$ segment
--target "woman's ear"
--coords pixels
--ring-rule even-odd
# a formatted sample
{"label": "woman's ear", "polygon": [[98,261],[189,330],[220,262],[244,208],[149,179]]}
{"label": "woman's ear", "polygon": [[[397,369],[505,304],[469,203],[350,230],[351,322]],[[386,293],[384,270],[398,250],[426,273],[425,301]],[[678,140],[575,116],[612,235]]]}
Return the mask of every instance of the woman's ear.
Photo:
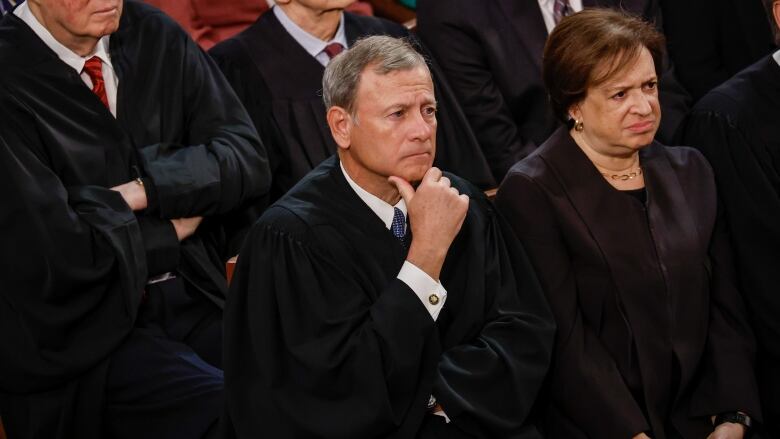
{"label": "woman's ear", "polygon": [[569,108],[568,113],[571,119],[575,121],[580,121],[582,118],[582,113],[580,109],[579,104],[574,104]]}

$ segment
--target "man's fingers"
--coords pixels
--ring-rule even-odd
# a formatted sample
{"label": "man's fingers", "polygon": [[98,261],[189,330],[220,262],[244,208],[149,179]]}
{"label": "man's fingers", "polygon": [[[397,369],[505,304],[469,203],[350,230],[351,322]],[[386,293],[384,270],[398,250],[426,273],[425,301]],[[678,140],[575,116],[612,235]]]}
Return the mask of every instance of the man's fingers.
{"label": "man's fingers", "polygon": [[407,205],[408,206],[415,194],[414,188],[405,180],[399,177],[392,176],[388,178],[388,182],[394,185]]}
{"label": "man's fingers", "polygon": [[443,176],[439,179],[439,183],[446,187],[451,187],[451,182],[449,178],[445,176]]}

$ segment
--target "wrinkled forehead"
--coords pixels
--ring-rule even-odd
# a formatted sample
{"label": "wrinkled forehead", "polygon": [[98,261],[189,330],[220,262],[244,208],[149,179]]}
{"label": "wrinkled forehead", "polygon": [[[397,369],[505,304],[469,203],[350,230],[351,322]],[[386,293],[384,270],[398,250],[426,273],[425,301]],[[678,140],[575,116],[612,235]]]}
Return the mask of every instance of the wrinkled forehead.
{"label": "wrinkled forehead", "polygon": [[428,67],[424,65],[384,72],[379,70],[374,66],[368,65],[361,73],[357,94],[357,104],[378,101],[385,101],[400,100],[405,98],[420,97],[430,101],[434,101],[434,88],[432,78]]}
{"label": "wrinkled forehead", "polygon": [[612,87],[627,80],[647,80],[657,75],[654,60],[648,49],[643,44],[629,50],[623,51],[612,57],[603,60],[595,66],[590,75],[589,83],[589,87],[598,88],[607,88]]}

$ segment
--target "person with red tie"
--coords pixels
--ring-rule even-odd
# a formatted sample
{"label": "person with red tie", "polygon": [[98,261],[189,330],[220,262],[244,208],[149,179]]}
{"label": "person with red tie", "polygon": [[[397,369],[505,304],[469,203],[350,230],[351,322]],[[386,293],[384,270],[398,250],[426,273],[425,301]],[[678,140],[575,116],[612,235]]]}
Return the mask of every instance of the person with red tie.
{"label": "person with red tie", "polygon": [[246,113],[217,68],[189,37],[163,13],[143,3],[118,0],[27,0],[0,21],[0,183],[6,191],[0,215],[0,391],[0,415],[10,438],[83,438],[124,437],[187,438],[212,437],[222,408],[223,379],[221,370],[222,306],[227,288],[223,263],[237,252],[245,230],[262,210],[270,180],[264,149]]}
{"label": "person with red tie", "polygon": [[[278,0],[273,8],[264,14],[249,28],[236,36],[220,43],[209,51],[247,109],[268,151],[273,177],[270,200],[277,199],[297,183],[303,176],[336,151],[337,147],[328,132],[321,96],[321,82],[324,68],[341,49],[351,47],[358,39],[372,35],[385,35],[414,38],[403,26],[380,18],[360,16],[345,10],[355,0]],[[456,173],[485,189],[496,185],[466,120],[436,65],[432,64],[438,105],[440,109],[439,130],[440,151],[437,157],[437,166]]]}

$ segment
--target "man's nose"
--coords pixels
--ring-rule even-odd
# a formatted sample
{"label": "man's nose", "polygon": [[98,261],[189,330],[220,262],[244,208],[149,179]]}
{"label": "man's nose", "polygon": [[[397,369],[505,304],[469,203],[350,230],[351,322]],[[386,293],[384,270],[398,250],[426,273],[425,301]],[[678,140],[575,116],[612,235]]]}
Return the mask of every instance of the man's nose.
{"label": "man's nose", "polygon": [[409,123],[413,126],[410,129],[410,135],[413,139],[423,141],[430,139],[435,133],[436,121],[435,116],[426,117],[422,112],[418,112]]}

